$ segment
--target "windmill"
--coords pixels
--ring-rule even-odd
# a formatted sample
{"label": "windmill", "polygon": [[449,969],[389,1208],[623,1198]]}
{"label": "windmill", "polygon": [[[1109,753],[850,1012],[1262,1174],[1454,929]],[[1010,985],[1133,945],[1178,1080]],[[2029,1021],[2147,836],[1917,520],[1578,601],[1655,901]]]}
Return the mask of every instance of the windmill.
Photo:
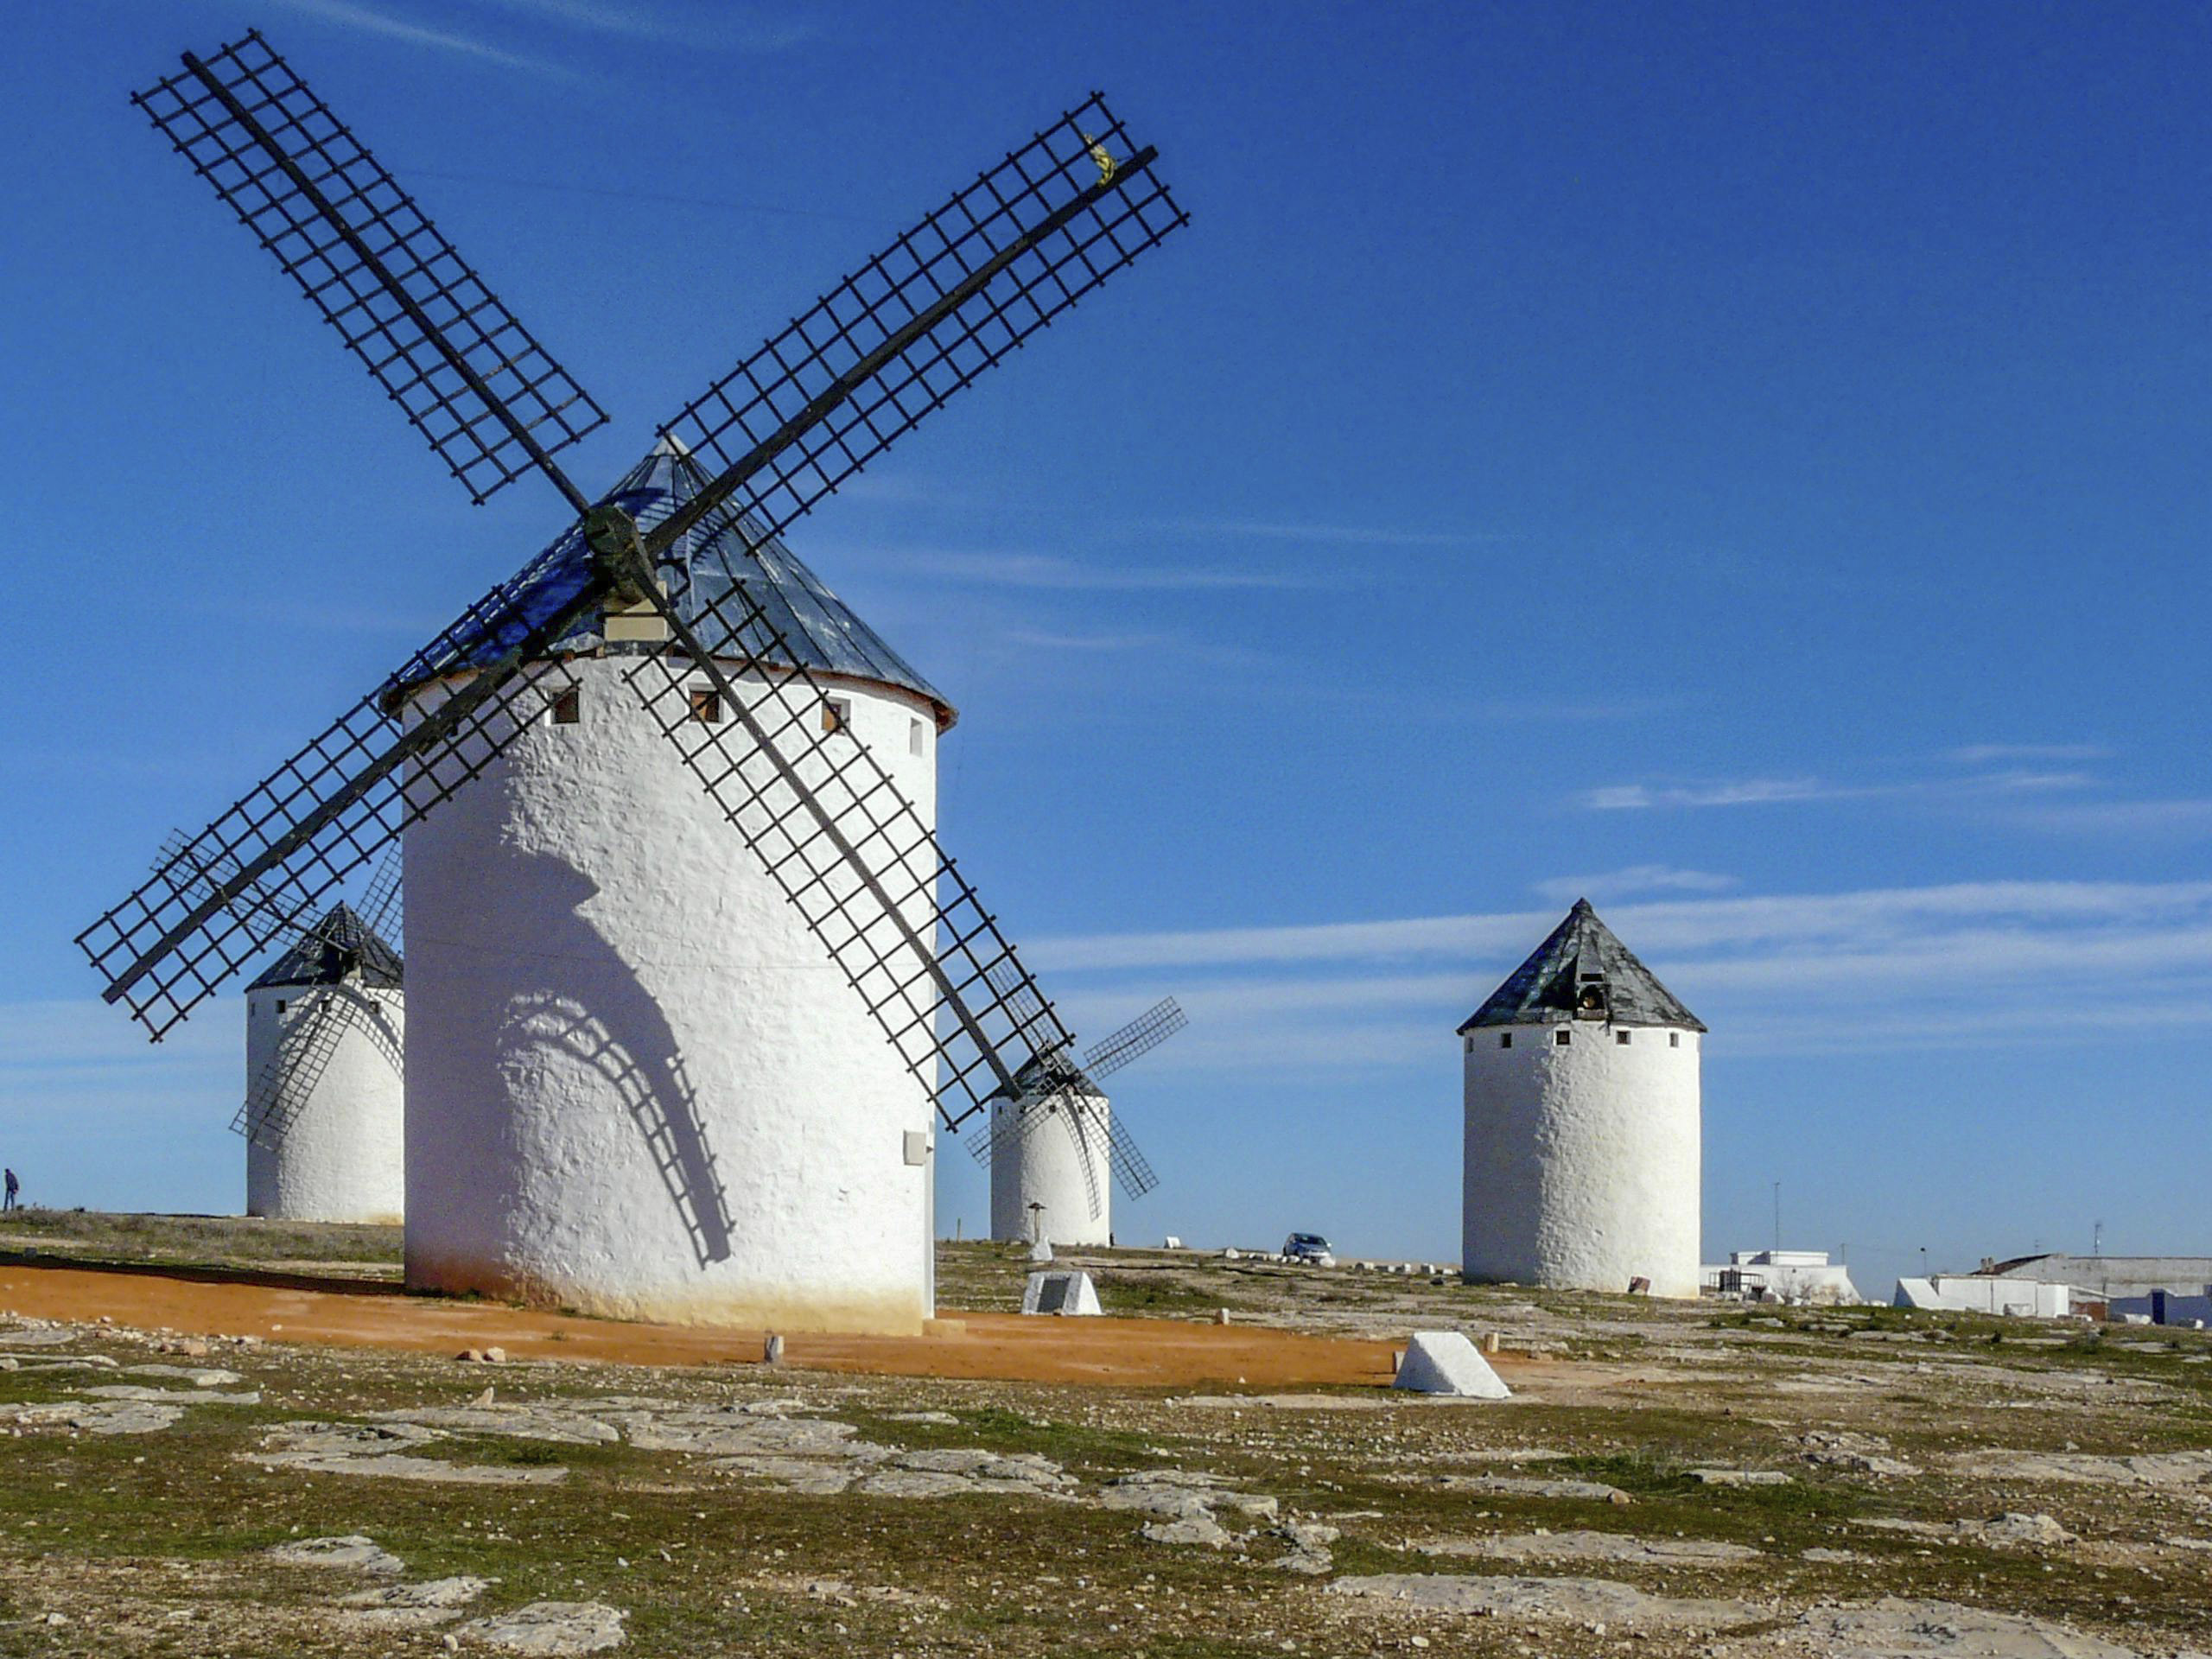
{"label": "windmill", "polygon": [[[1110,1184],[1117,1182],[1130,1198],[1141,1197],[1158,1185],[1156,1174],[1098,1084],[1168,1039],[1188,1023],[1179,1004],[1170,996],[1090,1049],[1077,1065],[1071,1047],[1042,1048],[1046,1034],[1039,1027],[1039,1052],[1016,1078],[1016,1087],[993,1100],[989,1131],[969,1143],[974,1158],[991,1169],[992,1236],[1011,1242],[1041,1236],[1058,1245],[1104,1244],[1112,1242]],[[1034,993],[1008,983],[1004,988],[1010,1001],[1031,1020],[1041,1020],[1046,1010],[1030,1001]]]}
{"label": "windmill", "polygon": [[247,988],[247,1090],[230,1127],[246,1141],[246,1211],[248,1215],[330,1222],[397,1221],[404,1214],[404,995],[402,957],[389,943],[398,919],[401,870],[396,848],[386,852],[357,908],[341,900],[299,931]]}
{"label": "windmill", "polygon": [[954,1130],[1071,1039],[933,830],[934,739],[952,715],[781,543],[783,531],[961,390],[1185,221],[1141,147],[1096,93],[1027,139],[863,264],[661,427],[653,454],[604,498],[588,497],[555,459],[608,417],[495,296],[345,124],[256,33],[185,67],[133,100],[257,237],[477,502],[534,469],[566,503],[568,528],[192,841],[79,939],[107,986],[157,1039],[351,874],[404,837],[409,900],[408,1281],[713,1322],[915,1329],[929,1313],[931,1114]]}

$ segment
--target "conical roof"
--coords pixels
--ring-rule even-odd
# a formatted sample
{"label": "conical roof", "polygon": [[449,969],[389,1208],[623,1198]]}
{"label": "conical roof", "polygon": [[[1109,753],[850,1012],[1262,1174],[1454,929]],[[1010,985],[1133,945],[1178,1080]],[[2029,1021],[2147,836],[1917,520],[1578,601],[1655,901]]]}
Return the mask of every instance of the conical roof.
{"label": "conical roof", "polygon": [[[753,557],[731,530],[696,526],[664,558],[663,568],[677,613],[715,654],[773,662],[905,689],[932,702],[940,728],[951,724],[955,712],[946,699],[856,614],[777,537],[766,537],[742,514],[737,521],[758,556]],[[534,622],[556,614],[588,577],[590,563],[580,525],[572,525],[501,589],[499,612],[512,619],[504,627],[461,631],[432,645],[394,679],[395,689],[493,660],[521,639]],[[710,480],[675,440],[664,438],[603,499],[629,512],[647,533],[693,499]],[[771,652],[766,629],[755,625],[753,639],[736,634],[711,608],[741,586],[790,649]],[[595,618],[586,618],[556,641],[563,651],[588,651],[599,645]]]}
{"label": "conical roof", "polygon": [[1675,1027],[1702,1032],[1707,1029],[1610,930],[1586,899],[1581,899],[1554,931],[1458,1029],[1462,1033],[1478,1027],[1564,1021],[1575,1018],[1579,1008],[1616,1026]]}
{"label": "conical roof", "polygon": [[357,969],[362,983],[378,988],[397,988],[403,984],[402,957],[347,906],[341,901],[253,982],[248,989],[296,986],[321,986],[339,983]]}

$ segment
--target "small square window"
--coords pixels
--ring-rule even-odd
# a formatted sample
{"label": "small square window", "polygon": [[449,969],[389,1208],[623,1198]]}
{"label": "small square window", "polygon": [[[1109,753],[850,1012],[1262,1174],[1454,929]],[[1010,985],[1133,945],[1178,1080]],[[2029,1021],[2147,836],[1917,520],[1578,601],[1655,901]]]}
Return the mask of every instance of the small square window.
{"label": "small square window", "polygon": [[580,687],[570,686],[556,693],[551,702],[551,716],[555,724],[573,724],[580,722]]}
{"label": "small square window", "polygon": [[1513,1033],[1506,1032],[1500,1034],[1498,1047],[1502,1049],[1510,1049],[1513,1043]]}
{"label": "small square window", "polygon": [[280,1016],[284,1013],[288,1004],[284,1000],[276,1000],[274,1005],[276,1014]]}
{"label": "small square window", "polygon": [[822,715],[822,731],[825,735],[849,730],[851,707],[849,700],[832,697],[824,699]]}
{"label": "small square window", "polygon": [[719,691],[712,688],[694,688],[690,692],[690,717],[695,721],[705,723],[721,723],[723,717]]}
{"label": "small square window", "polygon": [[1678,1048],[1681,1045],[1681,1034],[1677,1033],[1669,1033],[1669,1046]]}
{"label": "small square window", "polygon": [[910,721],[910,754],[918,757],[925,753],[925,731],[923,721],[913,719]]}
{"label": "small square window", "polygon": [[1618,1046],[1628,1046],[1630,1041],[1630,1033],[1624,1028],[1616,1031],[1616,1040]]}
{"label": "small square window", "polygon": [[1573,1033],[1566,1028],[1560,1028],[1554,1032],[1554,1046],[1570,1046]]}

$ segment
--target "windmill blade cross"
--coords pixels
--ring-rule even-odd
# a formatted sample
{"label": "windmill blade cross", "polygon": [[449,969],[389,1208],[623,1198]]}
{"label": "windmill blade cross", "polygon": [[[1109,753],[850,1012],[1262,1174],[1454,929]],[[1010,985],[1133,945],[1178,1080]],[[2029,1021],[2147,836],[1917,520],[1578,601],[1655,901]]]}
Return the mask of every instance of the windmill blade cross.
{"label": "windmill blade cross", "polygon": [[545,474],[580,514],[590,505],[550,458],[607,420],[603,410],[518,321],[385,169],[255,30],[205,59],[184,53],[184,68],[132,99],[262,243],[479,504],[532,466]]}
{"label": "windmill blade cross", "polygon": [[[823,768],[818,741],[786,753],[662,594],[655,563],[712,512],[754,521],[739,538],[757,564],[758,546],[1110,275],[1187,221],[1118,121],[1096,95],[988,170],[770,340],[662,429],[721,468],[691,502],[643,537],[623,510],[590,505],[551,458],[606,417],[487,289],[367,150],[256,33],[137,95],[135,101],[265,245],[478,500],[535,465],[581,516],[567,538],[471,610],[79,937],[79,945],[156,1039],[275,937],[285,915],[307,910],[505,749],[521,727],[515,710],[543,680],[575,683],[550,648],[607,600],[649,601],[756,743],[751,758],[680,734],[674,709],[661,721],[708,791],[755,847],[952,1125],[1015,1086],[1020,1067],[1072,1044],[987,912],[878,762]],[[735,586],[706,613],[798,702],[772,722],[786,743],[815,716],[822,694],[769,619]],[[649,654],[630,678],[656,709],[694,671]],[[397,693],[444,677],[443,698],[395,737]],[[847,791],[826,807],[797,756]],[[648,691],[649,664],[668,683]]]}

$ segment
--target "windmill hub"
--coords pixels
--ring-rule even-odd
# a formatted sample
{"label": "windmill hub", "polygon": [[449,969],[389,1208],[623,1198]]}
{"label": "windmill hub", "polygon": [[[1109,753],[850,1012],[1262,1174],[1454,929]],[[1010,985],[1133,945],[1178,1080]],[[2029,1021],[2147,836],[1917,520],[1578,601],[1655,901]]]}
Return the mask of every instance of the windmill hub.
{"label": "windmill hub", "polygon": [[618,505],[602,504],[593,507],[583,520],[583,535],[599,570],[615,584],[617,592],[625,599],[633,601],[645,598],[651,572],[635,518]]}

